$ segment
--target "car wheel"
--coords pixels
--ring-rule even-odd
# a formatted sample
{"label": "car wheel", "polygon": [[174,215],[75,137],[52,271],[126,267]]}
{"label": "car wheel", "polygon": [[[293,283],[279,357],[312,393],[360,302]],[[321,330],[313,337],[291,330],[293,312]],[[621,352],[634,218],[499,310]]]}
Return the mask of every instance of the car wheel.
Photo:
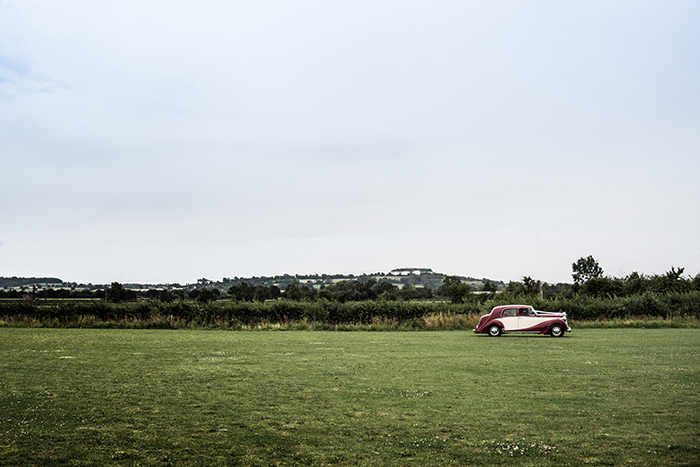
{"label": "car wheel", "polygon": [[557,324],[556,324],[552,326],[551,327],[549,332],[552,337],[562,337],[564,334],[564,329],[561,325]]}
{"label": "car wheel", "polygon": [[497,337],[501,335],[501,328],[497,325],[493,325],[488,328],[488,332],[489,336],[493,337]]}

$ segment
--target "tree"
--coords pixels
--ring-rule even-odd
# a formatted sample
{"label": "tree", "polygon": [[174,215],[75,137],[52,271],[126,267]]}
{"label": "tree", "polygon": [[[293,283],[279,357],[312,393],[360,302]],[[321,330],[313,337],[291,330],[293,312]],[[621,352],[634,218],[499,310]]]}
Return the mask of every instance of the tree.
{"label": "tree", "polygon": [[582,257],[572,264],[572,275],[575,285],[581,285],[590,279],[601,277],[603,274],[603,269],[599,266],[598,261],[589,255],[586,259]]}
{"label": "tree", "polygon": [[[381,298],[384,300],[396,300],[396,291],[397,287],[389,282],[383,281],[375,282],[370,285],[368,292],[360,299],[366,300],[376,298]],[[370,282],[366,283],[370,284]]]}
{"label": "tree", "polygon": [[695,290],[700,291],[700,273],[690,280],[690,284],[691,290]]}
{"label": "tree", "polygon": [[644,275],[634,271],[623,279],[623,294],[627,296],[637,295],[641,295],[648,290],[650,286],[650,282],[649,278]]}
{"label": "tree", "polygon": [[432,298],[432,289],[429,287],[417,287],[412,284],[404,284],[402,288],[398,290],[397,294],[400,299],[405,300],[412,300],[427,299]]}
{"label": "tree", "polygon": [[254,300],[259,302],[263,302],[268,299],[271,298],[270,290],[267,286],[261,285],[256,285],[254,288]]}
{"label": "tree", "polygon": [[624,282],[622,279],[605,277],[595,277],[588,279],[580,288],[582,294],[600,298],[621,296],[624,295]]}
{"label": "tree", "polygon": [[279,287],[275,285],[271,285],[269,288],[270,296],[271,299],[278,299],[282,296],[281,291]]}
{"label": "tree", "polygon": [[540,294],[542,289],[543,283],[539,280],[535,280],[528,276],[524,276],[522,281],[524,289],[524,292],[526,295],[535,296]]}
{"label": "tree", "polygon": [[241,283],[230,287],[227,293],[237,301],[241,301],[252,302],[255,297],[255,287],[250,285],[246,281]]}
{"label": "tree", "polygon": [[298,301],[302,299],[303,295],[300,285],[298,281],[294,281],[286,287],[286,297],[291,300]]}
{"label": "tree", "polygon": [[217,288],[212,289],[202,288],[204,289],[199,290],[199,294],[195,297],[198,302],[207,303],[217,300],[221,292]]}
{"label": "tree", "polygon": [[690,283],[683,278],[684,269],[683,267],[679,268],[671,267],[671,270],[662,275],[653,276],[651,279],[651,286],[655,292],[664,293],[684,292],[690,289]]}
{"label": "tree", "polygon": [[113,282],[110,287],[106,288],[105,295],[106,300],[116,303],[118,303],[126,300],[127,296],[127,292],[121,284],[117,282]]}
{"label": "tree", "polygon": [[162,290],[160,293],[160,300],[163,302],[172,302],[174,299],[174,295],[172,290]]}
{"label": "tree", "polygon": [[153,300],[158,299],[160,299],[161,295],[161,290],[160,290],[152,288],[147,290],[144,294],[146,298]]}
{"label": "tree", "polygon": [[305,285],[301,285],[299,281],[295,281],[290,284],[286,287],[285,294],[286,298],[296,301],[305,300],[313,300],[316,292]]}
{"label": "tree", "polygon": [[522,282],[510,281],[506,286],[504,292],[512,297],[516,297],[522,295],[534,297],[540,295],[541,292],[544,285],[540,280],[535,280],[528,276],[523,276]]}
{"label": "tree", "polygon": [[463,303],[470,294],[471,292],[471,287],[456,276],[446,276],[443,280],[443,284],[440,288],[440,292],[441,294],[449,297],[452,303]]}
{"label": "tree", "polygon": [[186,295],[184,291],[180,289],[173,291],[173,295],[176,299],[185,301]]}

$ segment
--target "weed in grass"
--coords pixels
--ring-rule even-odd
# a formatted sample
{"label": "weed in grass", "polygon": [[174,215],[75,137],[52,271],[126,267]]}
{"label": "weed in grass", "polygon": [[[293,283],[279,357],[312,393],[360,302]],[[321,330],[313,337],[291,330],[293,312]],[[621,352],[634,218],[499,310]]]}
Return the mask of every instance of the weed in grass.
{"label": "weed in grass", "polygon": [[490,444],[487,440],[482,441],[484,452],[511,457],[537,457],[549,455],[553,452],[558,452],[557,448],[538,442],[529,442],[524,439],[516,441],[511,440],[503,441],[499,441],[491,440]]}

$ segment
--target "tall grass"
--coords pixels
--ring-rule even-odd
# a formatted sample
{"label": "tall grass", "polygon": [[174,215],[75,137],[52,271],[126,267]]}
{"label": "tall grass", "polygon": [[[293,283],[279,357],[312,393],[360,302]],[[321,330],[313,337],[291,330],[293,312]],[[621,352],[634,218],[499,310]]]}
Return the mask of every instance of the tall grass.
{"label": "tall grass", "polygon": [[456,330],[471,329],[475,328],[478,323],[479,317],[480,316],[472,313],[468,314],[463,314],[438,312],[422,317],[420,321],[424,330]]}
{"label": "tall grass", "polygon": [[672,328],[700,328],[700,320],[695,316],[666,318],[649,316],[641,316],[637,317],[618,318],[608,319],[602,319],[586,321],[574,321],[571,325],[577,328],[584,329],[609,328],[634,328],[649,329]]}

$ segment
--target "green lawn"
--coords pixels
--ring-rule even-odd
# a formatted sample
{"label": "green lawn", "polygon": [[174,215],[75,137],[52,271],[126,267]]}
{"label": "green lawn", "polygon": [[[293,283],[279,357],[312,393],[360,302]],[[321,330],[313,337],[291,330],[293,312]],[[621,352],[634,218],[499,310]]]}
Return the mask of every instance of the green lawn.
{"label": "green lawn", "polygon": [[578,329],[563,338],[515,335],[491,338],[466,332],[264,332],[0,328],[0,465],[359,465],[394,466],[531,465],[700,465],[700,329]]}

